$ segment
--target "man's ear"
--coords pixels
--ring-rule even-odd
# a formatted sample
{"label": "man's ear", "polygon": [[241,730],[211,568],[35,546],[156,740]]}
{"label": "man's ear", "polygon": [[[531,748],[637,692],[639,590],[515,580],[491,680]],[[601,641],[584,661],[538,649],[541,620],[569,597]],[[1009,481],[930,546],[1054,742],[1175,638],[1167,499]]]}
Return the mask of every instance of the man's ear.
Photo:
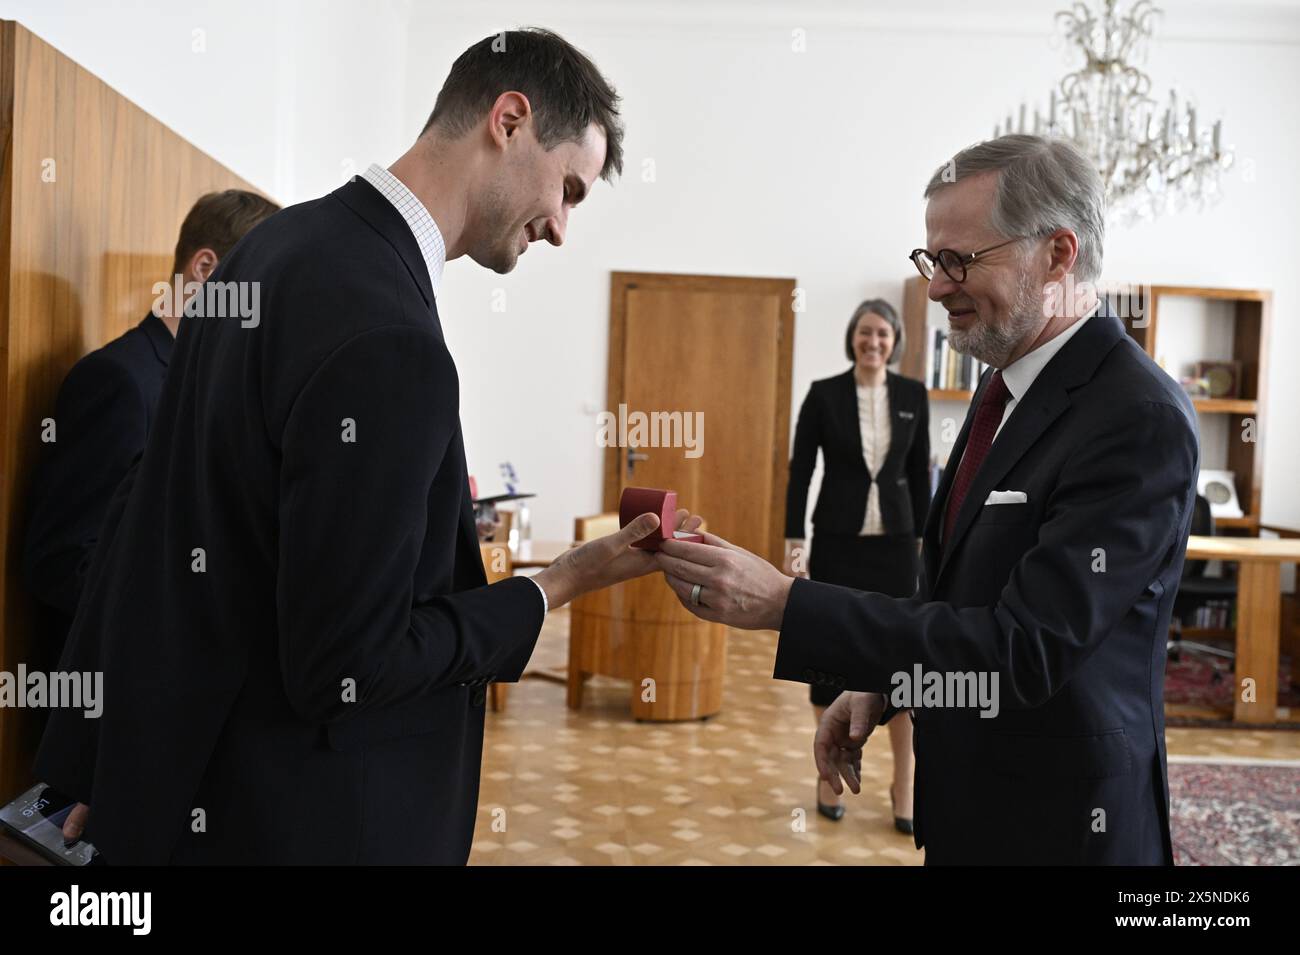
{"label": "man's ear", "polygon": [[185,274],[185,282],[194,281],[201,283],[207,281],[219,262],[219,258],[213,250],[208,248],[202,248],[194,253],[186,267]]}
{"label": "man's ear", "polygon": [[1061,228],[1052,233],[1048,238],[1048,252],[1049,256],[1047,282],[1060,282],[1073,267],[1078,255],[1078,236],[1069,228]]}
{"label": "man's ear", "polygon": [[516,91],[506,91],[498,97],[488,115],[487,123],[489,136],[498,147],[504,148],[508,141],[531,121],[532,114],[531,105],[528,99],[523,93]]}

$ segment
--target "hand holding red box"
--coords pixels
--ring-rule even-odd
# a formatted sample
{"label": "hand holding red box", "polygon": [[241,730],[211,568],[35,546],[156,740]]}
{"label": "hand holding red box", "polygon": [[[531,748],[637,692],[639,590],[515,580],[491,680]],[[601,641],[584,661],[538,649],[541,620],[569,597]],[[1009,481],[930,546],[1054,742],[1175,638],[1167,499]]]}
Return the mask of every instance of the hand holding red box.
{"label": "hand holding red box", "polygon": [[622,493],[619,511],[620,527],[625,527],[643,513],[653,513],[658,515],[660,523],[656,530],[631,545],[636,548],[654,551],[666,540],[679,540],[700,543],[704,542],[703,535],[673,530],[677,523],[677,496],[676,491],[634,487],[627,487]]}

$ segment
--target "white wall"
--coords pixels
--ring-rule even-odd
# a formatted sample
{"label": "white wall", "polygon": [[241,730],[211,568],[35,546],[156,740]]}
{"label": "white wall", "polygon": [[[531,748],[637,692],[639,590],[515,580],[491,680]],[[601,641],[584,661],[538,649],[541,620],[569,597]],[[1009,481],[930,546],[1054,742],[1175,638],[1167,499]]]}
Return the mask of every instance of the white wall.
{"label": "white wall", "polygon": [[[958,148],[991,134],[993,124],[1024,98],[1045,102],[1047,89],[1073,65],[1053,29],[1053,4],[1022,0],[970,4],[939,0],[909,13],[895,4],[713,0],[614,3],[537,1],[526,3],[135,3],[87,14],[65,0],[0,4],[2,15],[18,19],[277,198],[292,201],[320,194],[372,159],[391,160],[420,129],[452,60],[470,43],[497,30],[538,23],[559,30],[592,56],[625,97],[627,170],[614,188],[602,184],[575,214],[563,249],[535,246],[510,276],[496,276],[463,259],[448,266],[439,310],[462,377],[462,413],[471,468],[491,487],[500,461],[512,460],[527,489],[536,491],[535,536],[567,537],[573,515],[599,510],[601,463],[593,417],[604,405],[609,271],[617,269],[795,277],[807,294],[807,310],[797,317],[794,376],[795,411],[811,380],[843,370],[842,328],[856,301],[879,294],[897,302],[911,267],[905,253],[924,240],[920,191],[930,171]],[[1288,359],[1300,350],[1297,221],[1300,188],[1293,170],[1300,143],[1294,95],[1300,87],[1300,12],[1294,2],[1262,0],[1233,5],[1231,21],[1199,0],[1168,0],[1146,67],[1161,95],[1174,84],[1206,120],[1219,115],[1239,157],[1218,207],[1108,234],[1106,277],[1162,283],[1273,288],[1275,299],[1264,502],[1264,519],[1300,528],[1300,434],[1286,411],[1300,401],[1300,380]],[[207,53],[190,52],[192,28],[207,28]],[[791,52],[794,29],[806,30],[807,52]],[[506,291],[505,313],[491,310],[497,289]],[[647,160],[655,164],[655,182],[642,181]]]}
{"label": "white wall", "polygon": [[0,0],[0,17],[17,21],[280,202],[302,201],[332,189],[375,158],[396,156],[413,135],[404,120],[408,3],[396,0],[115,0]]}

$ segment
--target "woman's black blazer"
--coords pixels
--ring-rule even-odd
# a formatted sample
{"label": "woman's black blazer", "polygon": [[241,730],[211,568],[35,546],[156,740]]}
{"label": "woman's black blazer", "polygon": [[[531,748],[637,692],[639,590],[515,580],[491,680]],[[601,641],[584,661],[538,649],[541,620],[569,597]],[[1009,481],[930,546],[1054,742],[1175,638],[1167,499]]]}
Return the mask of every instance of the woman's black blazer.
{"label": "woman's black blazer", "polygon": [[854,373],[852,367],[846,373],[814,382],[801,408],[797,422],[789,473],[786,509],[786,538],[804,539],[807,494],[819,447],[823,453],[824,473],[812,521],[815,532],[854,535],[862,530],[869,489],[874,478],[880,484],[879,503],[885,534],[922,536],[930,500],[928,395],[923,383],[888,372],[886,377],[891,435],[890,447],[875,476],[869,473],[863,456]]}

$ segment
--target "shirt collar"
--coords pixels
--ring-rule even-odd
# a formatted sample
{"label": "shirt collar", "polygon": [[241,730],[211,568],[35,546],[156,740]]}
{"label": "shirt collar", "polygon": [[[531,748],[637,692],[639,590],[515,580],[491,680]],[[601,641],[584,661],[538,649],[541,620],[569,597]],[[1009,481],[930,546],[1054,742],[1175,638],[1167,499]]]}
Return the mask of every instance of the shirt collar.
{"label": "shirt collar", "polygon": [[386,169],[376,164],[371,164],[362,177],[379,191],[399,212],[410,227],[428,269],[431,286],[436,297],[439,291],[446,255],[444,240],[436,223],[427,209],[403,182]]}
{"label": "shirt collar", "polygon": [[1022,356],[1013,363],[1002,369],[1002,377],[1013,400],[1019,401],[1025,394],[1041,372],[1066,343],[1097,313],[1100,304],[1100,300],[1089,314],[1074,322],[1063,331],[1050,340]]}

